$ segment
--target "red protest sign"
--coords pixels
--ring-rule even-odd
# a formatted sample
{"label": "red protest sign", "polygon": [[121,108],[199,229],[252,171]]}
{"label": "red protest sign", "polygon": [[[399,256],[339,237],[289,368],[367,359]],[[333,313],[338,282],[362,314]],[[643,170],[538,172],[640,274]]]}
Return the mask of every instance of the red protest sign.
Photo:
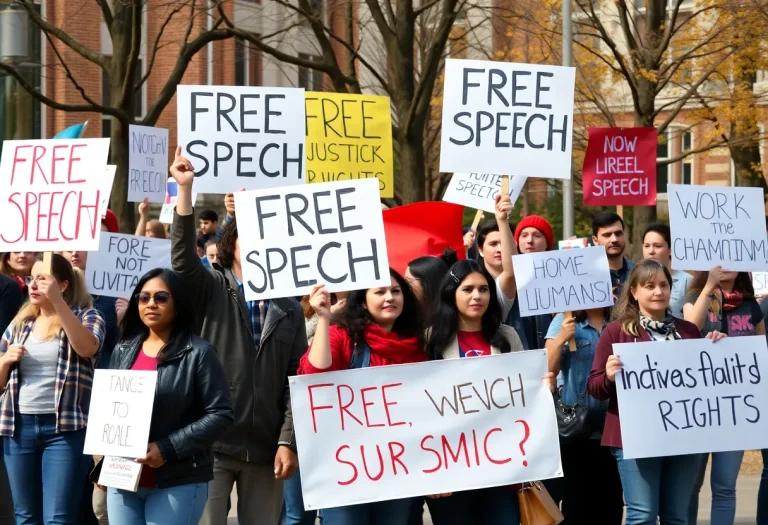
{"label": "red protest sign", "polygon": [[657,136],[655,128],[588,128],[589,140],[582,171],[583,183],[583,201],[585,206],[648,206],[655,205],[657,196],[656,183],[656,158]]}
{"label": "red protest sign", "polygon": [[44,140],[4,141],[0,163],[0,215],[3,219],[0,229],[0,251],[27,251],[38,252],[68,250],[98,250],[101,218],[101,193],[109,149],[109,139],[72,139],[68,140]]}

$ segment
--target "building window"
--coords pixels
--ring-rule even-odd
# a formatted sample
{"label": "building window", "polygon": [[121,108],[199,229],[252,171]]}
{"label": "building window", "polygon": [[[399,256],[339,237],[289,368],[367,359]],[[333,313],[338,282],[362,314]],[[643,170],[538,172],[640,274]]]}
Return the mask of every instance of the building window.
{"label": "building window", "polygon": [[235,86],[258,86],[262,85],[262,58],[260,50],[245,40],[241,39],[235,39]]}
{"label": "building window", "polygon": [[[308,91],[323,91],[323,74],[316,70],[302,67],[298,67],[298,87],[303,88]],[[316,56],[299,53],[298,58],[305,60],[309,60],[315,62],[320,62],[321,58]]]}
{"label": "building window", "polygon": [[[663,160],[676,157],[683,153],[692,149],[693,142],[693,138],[691,130],[670,129],[664,136],[659,137],[659,142],[657,146],[657,160]],[[693,184],[693,154],[684,159],[673,164],[657,165],[657,193],[661,194],[667,193],[668,185],[673,182],[673,173],[679,169],[679,184]]]}

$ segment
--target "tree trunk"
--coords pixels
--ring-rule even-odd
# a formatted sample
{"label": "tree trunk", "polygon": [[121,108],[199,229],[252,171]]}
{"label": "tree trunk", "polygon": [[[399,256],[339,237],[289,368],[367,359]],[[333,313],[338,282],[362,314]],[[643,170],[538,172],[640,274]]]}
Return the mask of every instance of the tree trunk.
{"label": "tree trunk", "polygon": [[110,200],[111,208],[118,218],[121,232],[133,234],[136,227],[135,204],[127,201],[128,185],[129,146],[128,127],[113,117],[111,132],[111,161],[117,167]]}
{"label": "tree trunk", "polygon": [[402,204],[409,204],[426,200],[424,182],[424,176],[423,172],[425,168],[423,140],[421,136],[416,137],[404,135],[398,138],[400,156],[400,171],[396,186],[399,191],[397,192]]}
{"label": "tree trunk", "polygon": [[755,141],[743,146],[734,146],[730,148],[731,156],[734,164],[735,178],[735,185],[739,187],[762,187],[765,191],[766,187],[766,180],[763,174],[760,153],[759,144],[756,137]]}
{"label": "tree trunk", "polygon": [[[626,251],[626,255],[634,260],[639,259],[642,255],[643,234],[648,225],[657,221],[657,210],[656,206],[637,206],[633,208],[633,219],[630,233],[627,237],[630,243]],[[637,110],[635,116],[635,127],[654,127],[653,114],[655,103],[655,85],[644,79],[638,80],[638,97]]]}

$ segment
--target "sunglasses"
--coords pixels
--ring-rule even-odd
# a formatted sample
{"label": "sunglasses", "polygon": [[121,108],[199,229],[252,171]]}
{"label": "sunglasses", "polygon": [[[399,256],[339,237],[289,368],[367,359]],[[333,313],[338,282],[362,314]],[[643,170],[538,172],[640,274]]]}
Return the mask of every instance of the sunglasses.
{"label": "sunglasses", "polygon": [[154,299],[154,303],[157,305],[162,305],[167,304],[171,296],[168,292],[161,291],[154,294],[147,292],[143,292],[136,294],[135,298],[138,303],[142,305],[146,305],[149,304],[150,300]]}

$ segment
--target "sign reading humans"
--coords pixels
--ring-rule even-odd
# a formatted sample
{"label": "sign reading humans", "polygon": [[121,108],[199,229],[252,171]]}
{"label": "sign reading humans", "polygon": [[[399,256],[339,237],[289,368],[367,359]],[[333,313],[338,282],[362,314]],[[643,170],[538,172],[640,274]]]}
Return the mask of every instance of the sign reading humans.
{"label": "sign reading humans", "polygon": [[244,187],[248,190],[277,187],[305,183],[305,136],[304,89],[260,87],[198,86],[179,85],[177,89],[178,143],[182,146],[184,155],[192,162],[196,173],[195,190],[200,193],[220,194],[238,191]]}
{"label": "sign reading humans", "polygon": [[384,199],[394,197],[391,107],[389,98],[384,96],[331,93],[307,92],[305,96],[307,168],[307,182],[312,183],[371,178],[378,178],[380,195]]}
{"label": "sign reading humans", "polygon": [[621,344],[613,344],[614,353],[620,355],[624,366],[616,378],[623,444],[625,458],[639,458],[738,450],[762,449],[768,447],[768,389],[762,379],[768,368],[768,349],[763,335],[723,339],[714,344],[705,339]]}
{"label": "sign reading humans", "polygon": [[95,370],[85,444],[83,453],[89,455],[117,456],[127,458],[140,458],[146,456],[157,376],[157,371],[105,370]]}
{"label": "sign reading humans", "polygon": [[376,179],[359,180],[287,187],[268,190],[234,193],[238,223],[250,226],[241,229],[239,240],[246,301],[307,295],[314,284],[324,283],[331,292],[353,290],[390,285],[390,279],[385,236],[379,196],[379,185]]}
{"label": "sign reading humans", "polygon": [[522,317],[611,306],[614,304],[609,266],[604,246],[594,246],[577,250],[549,251],[536,253],[517,255],[512,258],[518,291],[517,296]]}
{"label": "sign reading humans", "polygon": [[[495,198],[500,192],[502,176],[485,173],[454,173],[442,200],[495,214]],[[527,179],[526,177],[511,176],[509,182],[509,194],[512,205],[516,202]]]}
{"label": "sign reading humans", "polygon": [[141,202],[146,198],[155,203],[163,203],[165,196],[165,183],[168,176],[168,130],[159,128],[134,125],[129,125],[129,167],[128,202]]}
{"label": "sign reading humans", "polygon": [[503,485],[562,476],[556,421],[551,394],[541,380],[547,369],[545,351],[535,350],[474,359],[443,360],[410,365],[381,367],[293,377],[289,379],[300,463],[305,509],[315,509]]}
{"label": "sign reading humans", "polygon": [[656,160],[657,134],[655,128],[588,128],[589,139],[583,165],[583,175],[584,189],[583,200],[585,206],[652,206],[656,204]]}
{"label": "sign reading humans", "polygon": [[695,270],[708,271],[718,264],[731,271],[768,271],[768,238],[765,227],[765,204],[762,188],[697,186],[669,184],[668,188],[670,225],[672,234],[672,268],[676,270]]}
{"label": "sign reading humans", "polygon": [[512,165],[516,176],[567,179],[571,178],[571,164],[575,68],[485,61],[446,59],[445,71],[440,166],[440,172],[469,172],[480,170],[492,173],[508,173]]}
{"label": "sign reading humans", "polygon": [[170,240],[135,236],[131,235],[102,232],[99,252],[90,252],[85,275],[88,290],[91,294],[112,297],[130,298],[139,280],[147,271],[157,268],[171,268],[170,251]]}
{"label": "sign reading humans", "polygon": [[0,216],[2,220],[0,231],[0,252],[19,251],[40,252],[66,250],[90,251],[98,249],[102,210],[102,196],[110,139],[51,139],[53,140],[4,141],[0,166]]}

